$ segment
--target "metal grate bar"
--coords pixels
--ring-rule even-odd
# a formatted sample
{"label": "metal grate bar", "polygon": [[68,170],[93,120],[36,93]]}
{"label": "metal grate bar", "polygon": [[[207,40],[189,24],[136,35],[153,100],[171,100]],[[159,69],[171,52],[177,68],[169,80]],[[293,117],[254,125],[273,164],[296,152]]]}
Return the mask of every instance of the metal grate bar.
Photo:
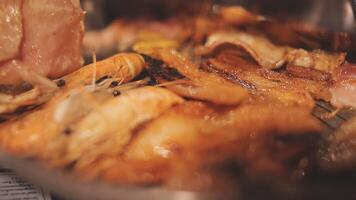
{"label": "metal grate bar", "polygon": [[333,132],[341,126],[344,122],[353,117],[356,116],[356,112],[353,110],[347,109],[343,109],[333,116],[329,117],[325,117],[335,110],[329,103],[321,101],[317,101],[316,104],[315,108],[314,108],[312,113],[314,117],[315,117],[323,124],[325,129],[324,132],[327,133],[331,133]]}

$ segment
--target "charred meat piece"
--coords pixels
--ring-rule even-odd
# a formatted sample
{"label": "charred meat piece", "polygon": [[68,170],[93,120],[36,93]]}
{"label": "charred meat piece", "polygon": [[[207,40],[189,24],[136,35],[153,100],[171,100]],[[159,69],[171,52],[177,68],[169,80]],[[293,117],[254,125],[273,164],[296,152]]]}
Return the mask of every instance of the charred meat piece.
{"label": "charred meat piece", "polygon": [[[189,98],[207,101],[218,104],[227,105],[236,105],[240,103],[248,97],[248,93],[240,86],[227,81],[213,73],[205,72],[201,70],[194,64],[174,50],[168,49],[156,49],[153,54],[154,57],[161,59],[164,63],[152,60],[148,64],[148,71],[151,75],[154,78],[165,87],[177,93],[178,94]],[[173,79],[173,81],[167,82]],[[177,78],[182,78],[178,80]]]}
{"label": "charred meat piece", "polygon": [[332,53],[319,50],[309,51],[301,49],[294,49],[287,46],[277,45],[271,42],[267,37],[262,34],[258,33],[242,31],[221,31],[210,35],[204,47],[200,50],[200,54],[212,54],[220,45],[229,44],[233,45],[246,51],[261,67],[269,69],[276,69],[281,67],[286,64],[309,68],[331,73],[334,70],[341,66],[345,60],[346,53]]}
{"label": "charred meat piece", "polygon": [[229,80],[242,85],[247,89],[251,91],[257,96],[262,96],[265,98],[291,105],[296,104],[303,105],[310,108],[314,107],[314,101],[310,95],[317,99],[323,99],[327,101],[330,99],[330,94],[327,87],[329,83],[327,82],[308,80],[294,77],[282,72],[278,72],[266,69],[262,69],[257,65],[247,59],[243,59],[237,52],[228,50],[213,58],[208,59],[202,67],[206,70],[218,73],[223,77]]}

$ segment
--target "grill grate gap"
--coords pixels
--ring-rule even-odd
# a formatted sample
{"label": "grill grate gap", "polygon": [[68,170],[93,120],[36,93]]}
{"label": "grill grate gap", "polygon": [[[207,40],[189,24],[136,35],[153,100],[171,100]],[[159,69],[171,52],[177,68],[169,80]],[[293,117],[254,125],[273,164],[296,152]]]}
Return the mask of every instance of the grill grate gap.
{"label": "grill grate gap", "polygon": [[333,132],[341,126],[344,122],[353,117],[356,116],[356,114],[355,110],[347,109],[343,109],[338,112],[335,116],[328,118],[324,116],[326,116],[335,110],[329,103],[321,101],[317,101],[312,113],[312,115],[318,119],[324,126],[325,130],[323,131],[326,133],[331,133]]}

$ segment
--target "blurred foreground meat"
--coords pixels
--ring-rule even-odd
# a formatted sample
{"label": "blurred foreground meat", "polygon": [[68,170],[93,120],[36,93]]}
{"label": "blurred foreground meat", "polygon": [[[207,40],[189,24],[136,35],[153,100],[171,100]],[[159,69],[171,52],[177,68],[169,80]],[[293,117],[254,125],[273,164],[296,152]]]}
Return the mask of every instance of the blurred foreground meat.
{"label": "blurred foreground meat", "polygon": [[0,85],[18,84],[25,81],[26,77],[22,77],[18,71],[23,70],[31,71],[40,75],[52,78],[57,78],[77,69],[81,66],[82,62],[81,53],[81,46],[84,27],[82,23],[83,17],[83,11],[81,10],[79,0],[3,0],[0,6],[0,26],[1,30],[0,37]]}
{"label": "blurred foreground meat", "polygon": [[[175,188],[191,186],[191,181],[198,183],[199,181],[192,177],[197,177],[205,170],[214,170],[214,166],[230,161],[240,163],[244,166],[244,170],[252,176],[284,176],[289,174],[296,166],[300,160],[304,156],[313,151],[313,143],[318,137],[319,125],[317,121],[310,116],[307,110],[297,108],[270,105],[247,104],[225,111],[218,107],[214,108],[204,103],[191,101],[171,108],[151,122],[146,124],[136,133],[136,137],[131,140],[122,156],[105,156],[86,166],[76,166],[76,171],[83,176],[93,178],[98,176],[109,182],[144,184],[161,183],[168,184]],[[283,162],[294,163],[288,167]],[[212,181],[210,186],[214,186],[214,181]],[[283,112],[286,108],[289,112]]]}

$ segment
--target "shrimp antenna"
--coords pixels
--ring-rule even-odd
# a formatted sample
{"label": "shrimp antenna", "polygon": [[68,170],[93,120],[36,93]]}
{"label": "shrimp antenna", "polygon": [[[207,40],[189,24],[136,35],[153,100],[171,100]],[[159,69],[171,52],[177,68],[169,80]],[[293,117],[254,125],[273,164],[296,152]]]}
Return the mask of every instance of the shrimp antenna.
{"label": "shrimp antenna", "polygon": [[96,78],[97,70],[96,66],[97,58],[95,49],[93,49],[92,52],[93,70],[92,82],[92,86],[93,90],[95,90],[96,82]]}

